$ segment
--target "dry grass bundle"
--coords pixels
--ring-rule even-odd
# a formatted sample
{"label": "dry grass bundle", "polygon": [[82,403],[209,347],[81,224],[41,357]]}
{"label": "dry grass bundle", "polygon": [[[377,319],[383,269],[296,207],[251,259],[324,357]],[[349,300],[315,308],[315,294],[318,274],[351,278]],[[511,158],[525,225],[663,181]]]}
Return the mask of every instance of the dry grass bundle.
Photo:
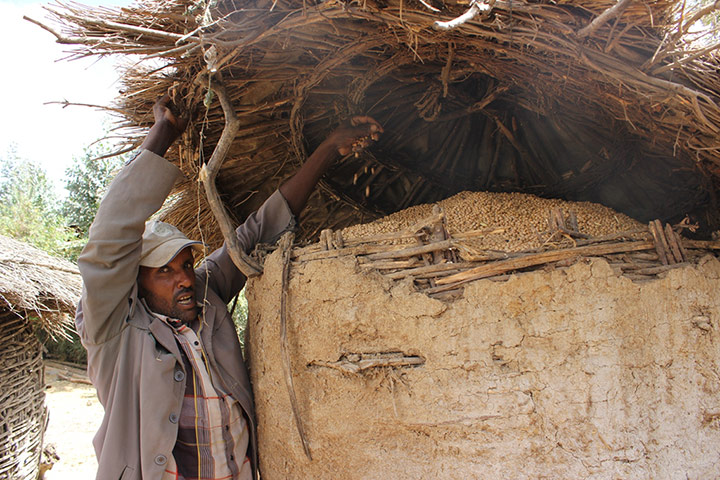
{"label": "dry grass bundle", "polygon": [[73,315],[82,290],[81,279],[76,266],[70,262],[53,257],[42,251],[23,243],[0,235],[0,310],[15,312],[16,316],[27,316],[38,317],[42,327],[53,336],[64,336],[71,323],[67,316]]}
{"label": "dry grass bundle", "polygon": [[[301,237],[314,237],[322,228],[339,228],[419,204],[435,202],[463,190],[516,191],[603,203],[643,221],[653,218],[673,220],[693,211],[707,228],[717,228],[717,210],[712,200],[718,190],[720,174],[720,122],[718,66],[713,29],[700,23],[715,7],[685,11],[685,2],[666,0],[635,2],[627,0],[506,1],[366,0],[361,2],[278,0],[196,2],[148,0],[130,8],[92,10],[71,4],[53,8],[59,42],[77,45],[70,56],[121,54],[142,62],[126,71],[124,95],[117,101],[123,125],[136,128],[127,148],[139,142],[140,127],[151,123],[150,105],[170,87],[195,120],[172,156],[194,180],[226,125],[217,97],[219,86],[223,86],[239,120],[238,132],[217,178],[224,204],[237,221],[245,217],[320,143],[329,130],[351,114],[371,114],[383,124],[386,134],[372,150],[343,160],[327,175],[306,212]],[[207,206],[190,181],[167,216],[181,228],[198,236],[198,217],[209,218]],[[204,239],[215,246],[221,239],[214,227]],[[463,16],[476,16],[456,25],[444,23]]]}

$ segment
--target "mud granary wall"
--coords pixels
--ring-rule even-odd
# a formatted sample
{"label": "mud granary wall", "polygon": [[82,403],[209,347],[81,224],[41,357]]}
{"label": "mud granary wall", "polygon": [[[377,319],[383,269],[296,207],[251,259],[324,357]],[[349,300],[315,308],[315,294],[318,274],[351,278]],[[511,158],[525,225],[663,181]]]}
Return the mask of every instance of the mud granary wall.
{"label": "mud granary wall", "polygon": [[295,394],[312,461],[305,454],[294,422],[283,372],[280,331],[281,263],[279,251],[267,258],[264,274],[248,286],[251,369],[257,405],[263,478],[367,479],[472,478],[521,479],[558,478],[614,479],[711,478],[720,475],[720,294],[720,261],[709,255],[695,265],[674,269],[658,280],[636,283],[614,272],[604,259],[589,259],[563,269],[515,274],[505,281],[479,280],[466,285],[463,297],[448,303],[416,292],[409,282],[393,283],[377,273],[362,271],[352,257],[291,264],[286,328]]}

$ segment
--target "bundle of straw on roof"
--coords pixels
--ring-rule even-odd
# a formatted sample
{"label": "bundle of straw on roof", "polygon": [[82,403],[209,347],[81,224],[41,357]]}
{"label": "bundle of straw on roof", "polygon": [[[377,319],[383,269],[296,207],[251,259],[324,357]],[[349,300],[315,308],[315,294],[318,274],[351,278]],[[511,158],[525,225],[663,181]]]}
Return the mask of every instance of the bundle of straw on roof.
{"label": "bundle of straw on roof", "polygon": [[37,319],[42,327],[52,336],[64,335],[71,322],[69,318],[73,315],[82,290],[81,280],[77,267],[69,261],[57,258],[29,245],[0,235],[0,310],[12,312],[16,317]]}
{"label": "bundle of straw on roof", "polygon": [[124,91],[114,108],[122,115],[121,125],[133,128],[126,148],[139,145],[142,129],[152,123],[151,104],[169,89],[193,120],[179,147],[170,154],[189,176],[165,217],[214,246],[222,239],[195,180],[219,140],[230,111],[237,115],[237,131],[218,174],[217,188],[233,221],[241,221],[342,121],[355,113],[372,115],[384,125],[386,134],[374,148],[343,160],[326,176],[304,215],[302,237],[313,237],[324,227],[338,228],[420,204],[433,202],[463,190],[518,191],[569,199],[600,202],[644,221],[653,218],[674,221],[691,212],[709,231],[719,224],[713,201],[720,185],[720,113],[716,29],[703,23],[715,6],[689,8],[685,1],[481,0],[382,0],[310,2],[306,0],[204,1],[145,1],[125,9],[90,9],[71,4],[50,8],[57,25],[48,27],[62,43],[76,45],[70,56],[120,54],[134,62],[123,77]]}
{"label": "bundle of straw on roof", "polygon": [[44,404],[44,375],[41,344],[36,334],[38,328],[44,329],[51,337],[66,336],[71,324],[69,317],[73,314],[82,289],[80,276],[76,266],[67,261],[59,259],[26,244],[0,235],[0,393],[0,410],[2,414],[2,427],[0,431],[0,478],[31,480],[37,478],[44,431],[47,424],[47,410]]}

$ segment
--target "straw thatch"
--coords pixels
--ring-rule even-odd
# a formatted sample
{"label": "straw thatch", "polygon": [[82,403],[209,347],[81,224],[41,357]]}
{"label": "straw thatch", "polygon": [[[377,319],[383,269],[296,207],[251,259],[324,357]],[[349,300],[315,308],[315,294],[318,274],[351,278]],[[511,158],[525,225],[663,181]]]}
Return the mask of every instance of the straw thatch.
{"label": "straw thatch", "polygon": [[[189,175],[166,216],[171,222],[214,245],[220,240],[211,213],[194,180],[220,138],[225,122],[219,97],[228,99],[240,125],[217,178],[220,193],[235,222],[243,219],[288,175],[300,165],[331,129],[352,114],[370,114],[385,126],[385,136],[370,150],[343,160],[327,174],[305,213],[303,237],[314,237],[323,228],[338,228],[384,215],[416,204],[434,202],[463,190],[515,191],[602,203],[642,221],[658,218],[673,222],[689,214],[708,232],[719,227],[716,197],[720,184],[720,86],[715,31],[702,23],[715,8],[689,8],[684,1],[580,0],[490,0],[471,2],[448,0],[388,0],[338,1],[278,0],[147,1],[126,9],[93,9],[68,4],[51,9],[58,24],[47,28],[62,42],[77,45],[70,56],[122,54],[133,64],[123,77],[124,89],[116,107],[127,127],[149,126],[151,104],[172,86],[177,100],[194,118],[179,147],[169,154]],[[455,26],[442,23],[467,13],[477,15]],[[135,129],[127,147],[138,145],[143,130]]]}
{"label": "straw thatch", "polygon": [[52,335],[63,335],[71,324],[70,319],[73,315],[82,290],[81,279],[77,267],[70,262],[57,258],[29,245],[0,235],[0,311],[14,312],[15,316],[25,318],[30,317],[38,319],[41,327],[45,329]]}
{"label": "straw thatch", "polygon": [[70,319],[81,293],[81,280],[77,267],[70,262],[53,257],[42,251],[23,243],[0,235],[0,393],[0,478],[31,480],[37,478],[43,437],[47,421],[47,410],[44,404],[45,393],[42,346],[36,334],[36,328],[43,328],[51,337],[66,336],[71,324]]}

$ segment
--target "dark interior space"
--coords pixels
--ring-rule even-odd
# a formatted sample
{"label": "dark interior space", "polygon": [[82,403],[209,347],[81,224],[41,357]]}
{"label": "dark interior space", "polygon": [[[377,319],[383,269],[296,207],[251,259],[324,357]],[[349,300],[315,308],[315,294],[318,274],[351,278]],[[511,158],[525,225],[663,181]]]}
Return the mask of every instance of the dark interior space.
{"label": "dark interior space", "polygon": [[[644,222],[656,219],[677,223],[687,215],[702,225],[698,235],[707,235],[715,226],[706,211],[711,199],[702,172],[681,155],[673,156],[672,143],[655,141],[643,133],[628,131],[628,123],[609,117],[604,111],[584,112],[569,110],[563,113],[562,104],[534,112],[522,105],[539,104],[541,100],[530,97],[541,85],[531,83],[527,89],[500,87],[494,79],[481,74],[473,74],[451,83],[445,96],[438,75],[443,65],[425,65],[419,70],[411,67],[401,68],[366,88],[362,104],[352,108],[355,112],[373,116],[385,127],[385,133],[372,148],[348,157],[334,167],[325,182],[328,188],[345,201],[377,215],[385,215],[418,204],[435,202],[462,191],[521,192],[552,198],[601,203]],[[347,108],[334,96],[323,95],[323,85],[305,102],[305,134],[308,151],[313,151],[329,130],[327,112],[337,112]],[[343,77],[334,77],[332,83],[343,82]]]}

